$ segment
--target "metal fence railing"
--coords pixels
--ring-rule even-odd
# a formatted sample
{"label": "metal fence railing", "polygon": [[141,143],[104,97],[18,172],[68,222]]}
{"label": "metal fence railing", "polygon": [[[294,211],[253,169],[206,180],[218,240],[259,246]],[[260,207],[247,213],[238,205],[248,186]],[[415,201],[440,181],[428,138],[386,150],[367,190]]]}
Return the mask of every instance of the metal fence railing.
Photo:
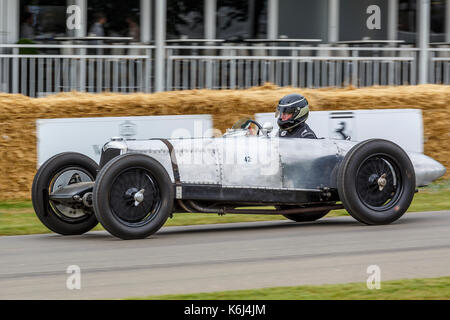
{"label": "metal fence railing", "polygon": [[[218,89],[235,88],[246,88],[270,82],[283,86],[309,87],[313,88],[335,86],[341,87],[351,85],[358,87],[376,85],[400,85],[417,83],[419,50],[412,47],[378,47],[304,46],[292,47],[288,46],[238,45],[190,46],[173,45],[165,47],[165,90],[176,90],[210,88]],[[0,92],[20,93],[34,97],[48,94],[73,90],[91,92],[154,92],[155,46],[147,45],[0,45]],[[433,83],[450,84],[450,48],[429,48],[429,82]]]}
{"label": "metal fence railing", "polygon": [[417,48],[368,48],[304,47],[297,48],[285,47],[233,47],[229,48],[217,47],[209,47],[195,48],[205,51],[217,50],[215,55],[194,55],[172,54],[172,50],[183,50],[187,48],[174,46],[169,49],[167,68],[167,89],[171,90],[201,88],[245,88],[269,82],[282,86],[319,87],[355,85],[355,86],[415,84],[417,80],[416,64],[417,60]]}
{"label": "metal fence railing", "polygon": [[434,48],[430,50],[430,59],[429,74],[428,76],[430,83],[442,84],[446,84],[446,85],[450,84],[450,48]]}
{"label": "metal fence railing", "polygon": [[[153,86],[152,70],[153,66],[153,46],[106,46],[102,45],[88,46],[62,46],[50,45],[40,46],[35,45],[31,46],[10,46],[10,52],[0,53],[0,92],[20,93],[34,97],[38,97],[52,93],[72,91],[101,92],[106,91],[127,93],[132,92],[153,92]],[[51,52],[37,52],[46,50]],[[61,53],[54,53],[55,49]]]}
{"label": "metal fence railing", "polygon": [[198,51],[196,55],[177,53],[177,51],[186,52],[188,48],[183,46],[172,46],[168,48],[166,89],[171,90],[202,88],[245,88],[269,82],[282,86],[317,87],[336,86],[340,87],[349,85],[358,86],[416,84],[417,80],[417,64],[418,48],[369,48],[335,47],[236,47],[211,46],[189,47]]}

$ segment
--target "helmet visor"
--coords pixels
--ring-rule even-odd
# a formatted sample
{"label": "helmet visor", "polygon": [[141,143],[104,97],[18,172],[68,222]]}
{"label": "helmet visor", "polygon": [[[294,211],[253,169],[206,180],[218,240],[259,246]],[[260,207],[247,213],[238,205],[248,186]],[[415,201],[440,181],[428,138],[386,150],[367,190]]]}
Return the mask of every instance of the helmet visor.
{"label": "helmet visor", "polygon": [[277,113],[276,111],[275,117],[277,118],[282,114],[290,115],[291,114],[293,115],[297,110],[298,112],[298,107],[290,106],[278,106],[277,109]]}

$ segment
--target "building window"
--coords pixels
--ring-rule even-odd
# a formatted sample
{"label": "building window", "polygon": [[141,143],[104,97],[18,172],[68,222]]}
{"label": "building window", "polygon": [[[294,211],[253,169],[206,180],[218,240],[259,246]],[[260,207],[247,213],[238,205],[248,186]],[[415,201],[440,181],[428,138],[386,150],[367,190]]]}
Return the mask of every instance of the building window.
{"label": "building window", "polygon": [[444,0],[433,0],[431,2],[430,23],[431,33],[436,34],[440,34],[443,36],[445,32],[445,23],[446,5],[446,1]]}
{"label": "building window", "polygon": [[399,3],[398,29],[401,32],[415,32],[416,22],[416,0],[400,0]]}
{"label": "building window", "polygon": [[267,0],[251,0],[247,1],[235,0],[217,0],[217,37],[223,39],[232,39],[261,38],[267,38]]}
{"label": "building window", "polygon": [[178,39],[184,37],[195,39],[200,39],[204,37],[204,1],[192,0],[167,0],[167,23],[166,27],[167,39]]}
{"label": "building window", "polygon": [[[417,21],[417,17],[418,13],[416,5],[417,1],[415,0],[400,0],[399,3],[398,32],[398,39],[411,43],[416,43]],[[445,24],[446,0],[435,0],[430,2],[430,42],[441,42],[445,40]]]}
{"label": "building window", "polygon": [[125,1],[121,0],[87,0],[88,10],[88,25],[87,32],[88,36],[130,37],[132,37],[134,41],[140,41],[140,31],[139,27],[140,19],[140,0],[129,0]]}
{"label": "building window", "polygon": [[66,31],[66,6],[64,1],[52,0],[21,0],[20,5],[20,39],[26,39],[36,41],[52,40],[55,36],[64,36]]}

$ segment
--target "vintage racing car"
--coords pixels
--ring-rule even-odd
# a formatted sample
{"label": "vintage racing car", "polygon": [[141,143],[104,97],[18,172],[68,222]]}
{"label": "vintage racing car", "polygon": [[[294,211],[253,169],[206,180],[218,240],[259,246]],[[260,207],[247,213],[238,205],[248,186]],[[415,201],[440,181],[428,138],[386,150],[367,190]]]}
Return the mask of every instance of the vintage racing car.
{"label": "vintage racing car", "polygon": [[102,149],[100,164],[82,154],[69,152],[56,155],[49,159],[39,168],[32,185],[32,198],[34,209],[41,222],[51,230],[62,235],[84,234],[99,223],[114,236],[124,239],[145,238],[158,231],[172,214],[183,212],[259,214],[280,214],[294,221],[314,221],[324,216],[331,210],[345,208],[356,220],[369,225],[390,223],[400,218],[408,208],[418,187],[424,186],[445,174],[445,168],[438,162],[423,154],[406,152],[395,143],[380,139],[372,139],[360,142],[326,139],[279,138],[271,134],[272,128],[268,123],[263,126],[250,119],[242,119],[222,137],[213,138],[128,140],[113,137]]}

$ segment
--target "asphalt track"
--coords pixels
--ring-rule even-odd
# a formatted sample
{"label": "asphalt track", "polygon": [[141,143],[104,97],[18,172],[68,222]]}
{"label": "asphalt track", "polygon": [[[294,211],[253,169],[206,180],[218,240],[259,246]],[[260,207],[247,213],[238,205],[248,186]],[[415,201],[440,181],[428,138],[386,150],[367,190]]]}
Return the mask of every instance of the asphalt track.
{"label": "asphalt track", "polygon": [[[409,213],[393,224],[384,226],[364,226],[349,217],[328,218],[312,223],[295,223],[287,221],[242,223],[162,228],[156,235],[144,240],[124,241],[114,238],[105,232],[91,232],[82,236],[65,237],[54,234],[0,237],[0,299],[97,299],[176,293],[199,292],[310,284],[365,282],[368,276],[366,267],[377,264],[381,270],[381,281],[406,278],[450,276],[450,211]],[[68,290],[65,285],[69,275],[66,271],[69,265],[78,265],[81,269],[81,290]]]}

